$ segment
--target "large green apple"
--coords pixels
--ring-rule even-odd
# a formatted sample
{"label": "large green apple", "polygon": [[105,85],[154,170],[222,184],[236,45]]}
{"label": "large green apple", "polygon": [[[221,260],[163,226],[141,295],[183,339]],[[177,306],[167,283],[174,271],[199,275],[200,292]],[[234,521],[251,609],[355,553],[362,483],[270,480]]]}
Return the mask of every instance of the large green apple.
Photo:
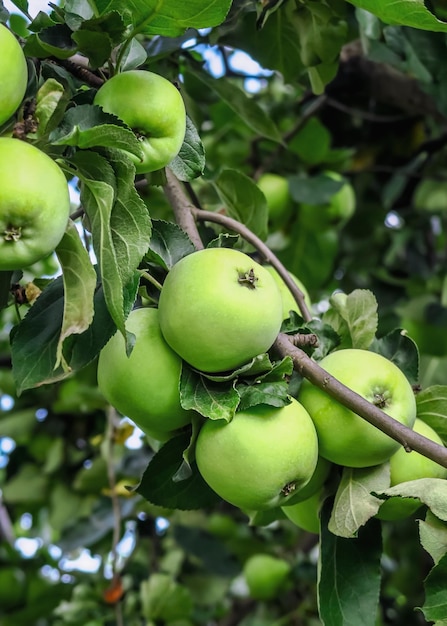
{"label": "large green apple", "polygon": [[258,511],[276,507],[286,503],[302,488],[309,482],[315,470],[318,457],[318,443],[314,425],[306,410],[293,398],[291,403],[281,408],[264,405],[258,405],[237,413],[229,423],[222,420],[207,420],[200,430],[196,444],[196,459],[198,468],[204,479],[220,497],[243,510]]}
{"label": "large green apple", "polygon": [[340,182],[344,181],[343,186],[333,195],[328,203],[322,205],[300,204],[299,211],[300,222],[305,226],[311,230],[325,230],[334,227],[339,227],[345,224],[351,218],[355,211],[356,207],[356,197],[352,185],[348,182],[337,172],[328,171],[323,173],[328,177],[335,181]]}
{"label": "large green apple", "polygon": [[[390,486],[392,487],[401,483],[424,478],[434,478],[447,479],[447,469],[419,453],[415,451],[407,452],[401,447],[390,459]],[[379,510],[377,517],[383,520],[396,520],[403,519],[409,516],[423,505],[418,499],[408,498],[393,497],[384,501]],[[443,441],[435,431],[428,425],[418,418],[415,422],[413,430],[433,441],[443,446]]]}
{"label": "large green apple", "polygon": [[68,185],[65,177],[58,165],[46,154],[32,145],[18,139],[10,138],[0,138],[0,270],[12,270],[27,267],[53,252],[63,236],[68,222],[70,203]]}
{"label": "large green apple", "polygon": [[319,534],[320,527],[319,514],[321,503],[321,496],[322,490],[321,488],[308,498],[293,505],[282,507],[282,510],[288,519],[301,529],[314,534]]}
{"label": "large green apple", "polygon": [[243,568],[243,574],[249,590],[250,596],[254,599],[267,601],[277,597],[286,586],[291,569],[291,565],[283,559],[269,554],[260,553],[250,556],[245,562]]}
{"label": "large green apple", "polygon": [[94,104],[101,106],[104,111],[114,114],[125,122],[140,137],[143,154],[142,160],[132,154],[128,154],[135,164],[137,173],[147,173],[165,167],[179,152],[185,136],[186,126],[186,113],[183,100],[177,88],[165,78],[152,72],[141,70],[132,70],[115,75],[101,86],[94,99]]}
{"label": "large green apple", "polygon": [[18,108],[22,101],[26,90],[28,74],[26,60],[22,49],[16,38],[6,26],[0,23],[0,125],[9,119]]}
{"label": "large green apple", "polygon": [[257,181],[258,186],[264,194],[267,202],[269,221],[274,225],[285,221],[291,211],[292,203],[287,179],[283,176],[273,173],[264,173]]}
{"label": "large green apple", "polygon": [[279,332],[282,321],[282,298],[275,281],[268,271],[245,254],[237,250],[225,248],[210,248],[189,254],[174,265],[164,282],[159,301],[160,325],[165,340],[182,358],[195,368],[207,372],[220,372],[237,368],[270,348]]}
{"label": "large green apple", "polygon": [[162,440],[168,438],[171,432],[189,423],[191,418],[191,413],[183,409],[180,404],[179,383],[181,368],[181,360],[164,341],[159,326],[157,308],[141,308],[134,310],[129,314],[126,325],[127,329],[135,334],[136,340],[131,356],[127,357],[124,339],[121,333],[117,332],[101,351],[98,363],[98,385],[105,398],[121,413],[131,419],[149,436]]}
{"label": "large green apple", "polygon": [[[397,450],[400,444],[335,400],[305,379],[299,393],[299,399],[313,419],[319,437],[320,455],[339,465],[353,467],[364,467],[381,464],[390,458]],[[357,349],[345,349],[331,353],[320,362],[321,367],[361,396],[377,406],[396,420],[411,428],[416,418],[416,405],[413,389],[402,371],[391,361],[376,353]]]}
{"label": "large green apple", "polygon": [[[279,288],[281,294],[283,305],[283,319],[287,319],[290,315],[290,311],[294,311],[300,315],[297,304],[286,284],[273,266],[266,265],[264,266],[273,277]],[[311,307],[311,302],[309,294],[305,286],[293,273],[289,272],[290,277],[291,277],[304,296],[305,303],[309,310]]]}

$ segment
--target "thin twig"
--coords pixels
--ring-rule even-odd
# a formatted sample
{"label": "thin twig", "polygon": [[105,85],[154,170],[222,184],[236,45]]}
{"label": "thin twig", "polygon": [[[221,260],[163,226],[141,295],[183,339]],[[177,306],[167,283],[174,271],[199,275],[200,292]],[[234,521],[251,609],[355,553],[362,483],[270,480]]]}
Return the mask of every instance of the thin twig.
{"label": "thin twig", "polygon": [[289,337],[281,333],[275,341],[274,348],[281,357],[289,356],[293,359],[294,369],[316,386],[389,436],[400,443],[407,451],[414,450],[428,458],[447,468],[447,448],[430,440],[394,419],[332,376],[322,368],[303,351],[293,345]]}
{"label": "thin twig", "polygon": [[236,220],[220,213],[216,213],[203,210],[192,207],[191,209],[193,214],[197,220],[213,222],[221,225],[241,235],[247,242],[251,243],[264,258],[267,262],[273,266],[281,277],[292,294],[299,308],[301,315],[305,321],[310,321],[312,316],[307,307],[304,295],[293,280],[285,267],[265,243],[260,239],[247,227]]}

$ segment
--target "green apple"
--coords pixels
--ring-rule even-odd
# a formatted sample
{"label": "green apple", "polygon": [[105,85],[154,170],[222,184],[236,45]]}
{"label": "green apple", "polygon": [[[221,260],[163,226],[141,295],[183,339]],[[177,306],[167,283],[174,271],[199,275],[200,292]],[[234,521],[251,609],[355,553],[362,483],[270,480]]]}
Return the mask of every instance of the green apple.
{"label": "green apple", "polygon": [[[297,304],[286,284],[273,266],[266,265],[264,266],[273,277],[279,288],[281,294],[283,305],[283,319],[287,319],[290,315],[290,311],[294,311],[300,315]],[[311,308],[311,302],[309,294],[305,286],[293,273],[289,272],[290,277],[291,277],[304,296],[305,303],[310,310]]]}
{"label": "green apple", "polygon": [[309,482],[315,470],[318,457],[318,442],[314,426],[308,412],[293,398],[290,404],[280,408],[264,405],[258,405],[237,413],[229,423],[223,420],[206,420],[199,433],[196,444],[196,459],[198,468],[204,479],[220,497],[243,510],[260,511],[279,506],[287,502]]}
{"label": "green apple", "polygon": [[[366,467],[380,464],[388,460],[399,448],[399,443],[335,400],[324,391],[305,380],[301,387],[298,398],[312,417],[318,434],[320,455],[341,466],[356,467]],[[416,404],[413,389],[402,371],[392,362],[379,354],[365,350],[353,349],[345,349],[330,353],[320,363],[321,367],[352,390],[378,407],[399,422],[412,428],[416,417]]]}
{"label": "green apple", "polygon": [[137,135],[141,142],[143,156],[141,160],[136,156],[128,154],[135,164],[137,173],[147,173],[163,168],[177,156],[184,140],[186,128],[186,113],[183,100],[177,88],[165,78],[152,72],[141,70],[132,70],[115,75],[101,86],[94,99],[94,104],[101,106],[105,112],[114,114],[127,124]]}
{"label": "green apple", "polygon": [[10,30],[2,24],[0,24],[0,56],[1,60],[0,69],[0,125],[7,121],[17,110],[23,99],[26,91],[28,75],[26,59],[19,43]]}
{"label": "green apple", "polygon": [[243,568],[243,575],[246,581],[250,595],[253,599],[267,601],[277,597],[286,586],[291,569],[291,565],[283,559],[269,554],[260,553],[250,556],[245,562]]}
{"label": "green apple", "polygon": [[221,372],[239,367],[270,348],[279,332],[282,321],[282,298],[275,281],[268,271],[245,254],[237,250],[225,248],[209,248],[192,253],[178,261],[171,269],[163,285],[159,301],[160,325],[165,340],[179,355],[193,367],[204,372]]}
{"label": "green apple", "polygon": [[285,177],[274,173],[264,173],[257,181],[258,186],[264,194],[267,202],[269,219],[272,224],[277,224],[282,221],[285,221],[286,217],[290,214],[292,205],[288,182]]}
{"label": "green apple", "polygon": [[322,487],[329,475],[332,467],[332,463],[319,455],[315,470],[309,482],[301,489],[296,492],[290,499],[287,504],[287,506],[291,506],[296,503],[306,500],[312,496],[318,491],[320,492]]}
{"label": "green apple", "polygon": [[181,370],[181,360],[176,353],[171,350],[162,337],[158,320],[158,311],[154,308],[141,308],[133,310],[129,315],[126,324],[127,329],[135,334],[136,340],[131,356],[127,357],[124,339],[121,333],[117,332],[100,352],[98,363],[98,385],[105,398],[121,413],[131,419],[149,436],[161,440],[168,438],[173,431],[190,423],[191,413],[183,409],[180,404],[179,385]]}
{"label": "green apple", "polygon": [[356,207],[356,197],[352,185],[348,182],[337,172],[328,171],[323,173],[328,177],[337,182],[345,181],[342,187],[333,195],[328,203],[322,205],[300,204],[299,211],[300,222],[305,226],[311,230],[325,230],[334,227],[339,227],[345,224],[351,218],[355,211]]}
{"label": "green apple", "polygon": [[320,529],[319,513],[321,502],[321,497],[322,489],[320,489],[308,498],[290,506],[283,506],[282,510],[288,519],[301,529],[311,533],[318,534]]}
{"label": "green apple", "polygon": [[11,270],[24,268],[47,256],[52,253],[62,238],[68,222],[70,203],[68,185],[65,177],[58,165],[46,154],[32,145],[18,139],[10,138],[0,138],[0,270]]}
{"label": "green apple", "polygon": [[[415,451],[407,452],[401,447],[390,459],[390,486],[392,487],[401,483],[424,478],[434,478],[447,479],[447,469],[419,453]],[[408,498],[393,497],[383,502],[376,517],[385,520],[396,520],[403,519],[409,516],[423,505],[418,499]],[[413,430],[440,445],[443,445],[443,441],[439,436],[428,424],[417,418],[414,425]]]}

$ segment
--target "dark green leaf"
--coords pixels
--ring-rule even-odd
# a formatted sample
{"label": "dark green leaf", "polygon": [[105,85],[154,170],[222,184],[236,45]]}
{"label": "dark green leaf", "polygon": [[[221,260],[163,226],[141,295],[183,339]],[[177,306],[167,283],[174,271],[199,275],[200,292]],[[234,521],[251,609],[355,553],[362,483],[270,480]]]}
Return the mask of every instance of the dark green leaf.
{"label": "dark green leaf", "polygon": [[196,128],[189,117],[187,115],[186,124],[186,132],[183,144],[178,155],[170,162],[168,166],[173,172],[179,180],[185,181],[189,181],[202,175],[205,167],[205,151],[199,135]]}
{"label": "dark green leaf", "polygon": [[418,520],[420,540],[423,547],[431,556],[436,565],[447,552],[447,522],[438,519],[428,508],[425,520]]}
{"label": "dark green leaf", "polygon": [[183,365],[180,383],[180,398],[182,407],[187,410],[193,409],[205,417],[212,419],[224,419],[228,422],[232,420],[240,400],[240,396],[236,390],[234,381],[216,383],[206,378],[199,373],[193,370],[185,364]]}
{"label": "dark green leaf", "polygon": [[171,269],[175,263],[188,254],[195,252],[195,247],[185,232],[180,227],[173,223],[161,220],[152,220],[153,230],[149,250],[145,257],[146,261],[153,261],[160,265],[166,269]]}
{"label": "dark green leaf", "polygon": [[250,385],[242,384],[237,384],[236,389],[240,397],[240,403],[237,410],[243,411],[259,404],[265,404],[276,407],[282,407],[290,403],[288,383],[284,381],[279,382],[261,382]]}
{"label": "dark green leaf", "polygon": [[436,32],[447,32],[447,23],[437,19],[433,14],[421,0],[400,0],[391,3],[386,0],[350,0],[351,3],[376,15],[383,21],[387,23],[404,25]]}
{"label": "dark green leaf", "polygon": [[268,215],[268,209],[266,200],[264,195],[252,179],[240,172],[235,170],[225,169],[220,173],[215,182],[215,187],[229,215],[245,225],[261,239],[265,239],[268,231],[267,223]]}
{"label": "dark green leaf", "polygon": [[444,555],[440,560],[433,568],[428,575],[424,582],[425,590],[425,601],[422,610],[427,620],[430,621],[447,620],[447,589],[445,583],[447,575],[447,555]]}
{"label": "dark green leaf", "polygon": [[411,384],[417,384],[419,376],[419,356],[417,347],[414,341],[402,333],[401,329],[396,329],[379,339],[375,339],[370,348],[371,350],[380,354],[394,363],[403,371]]}
{"label": "dark green leaf", "polygon": [[370,520],[366,526],[360,529],[357,537],[349,539],[332,534],[328,529],[326,523],[330,514],[330,502],[326,502],[322,511],[322,521],[318,589],[320,617],[325,626],[375,626],[381,580],[380,569],[380,562],[382,550],[381,527],[379,520]]}
{"label": "dark green leaf", "polygon": [[188,447],[190,435],[184,434],[173,438],[167,442],[151,460],[136,491],[148,501],[159,506],[171,509],[189,510],[209,507],[221,500],[207,485],[199,473],[195,463],[191,463],[192,474],[186,479],[174,482],[173,478],[183,462],[183,451]]}
{"label": "dark green leaf", "polygon": [[324,174],[320,174],[312,177],[294,176],[289,177],[289,187],[292,198],[299,203],[314,205],[324,205],[329,203],[331,199],[342,187],[344,183],[343,181],[337,181],[330,177]]}
{"label": "dark green leaf", "polygon": [[183,525],[177,524],[174,530],[174,534],[176,541],[183,549],[186,553],[191,555],[199,560],[207,571],[218,575],[230,577],[236,576],[239,571],[239,567],[235,558],[224,546],[221,541],[201,529]]}
{"label": "dark green leaf", "polygon": [[416,395],[417,417],[421,419],[435,430],[447,445],[447,386],[441,385],[435,385],[422,390]]}

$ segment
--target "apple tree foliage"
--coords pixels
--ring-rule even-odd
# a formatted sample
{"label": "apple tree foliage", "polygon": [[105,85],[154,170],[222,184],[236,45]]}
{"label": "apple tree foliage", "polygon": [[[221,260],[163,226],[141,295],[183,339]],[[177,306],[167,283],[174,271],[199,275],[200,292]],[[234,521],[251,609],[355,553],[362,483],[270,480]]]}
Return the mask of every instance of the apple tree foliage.
{"label": "apple tree foliage", "polygon": [[[68,0],[36,14],[26,0],[15,0],[11,14],[0,0],[0,18],[19,37],[29,64],[26,96],[17,113],[0,128],[1,135],[25,138],[58,161],[74,191],[70,224],[55,254],[24,270],[0,273],[0,625],[68,626],[135,625],[167,626],[304,624],[314,626],[446,625],[447,621],[447,481],[427,478],[390,488],[388,465],[363,469],[335,468],[326,484],[318,536],[294,527],[279,511],[247,514],[225,503],[200,479],[192,452],[194,438],[188,429],[162,445],[142,437],[106,403],[95,384],[98,352],[118,328],[131,351],[134,338],[126,329],[126,318],[135,303],[157,304],[159,284],[176,261],[195,250],[192,233],[178,225],[181,205],[193,205],[203,245],[237,247],[263,260],[258,248],[237,229],[200,218],[201,209],[236,220],[263,242],[305,285],[314,304],[311,322],[292,312],[282,331],[318,337],[304,349],[318,361],[335,347],[372,349],[397,363],[415,388],[419,418],[433,427],[447,444],[447,71],[447,9],[443,1],[396,0],[276,0],[190,0]],[[134,166],[121,150],[140,155],[139,139],[122,121],[92,104],[96,92],[108,75],[137,68],[155,71],[178,85],[187,109],[187,130],[181,151],[165,170],[135,177]],[[226,376],[201,375],[184,365],[180,382],[182,405],[207,418],[231,420],[237,410],[261,403],[282,406],[303,380],[293,369],[290,357],[265,354]],[[274,597],[258,601],[251,597],[243,573],[244,562],[259,552],[281,558],[290,565],[286,584]],[[287,178],[291,203],[283,217],[270,220],[267,199],[255,182],[268,171]],[[415,516],[398,522],[381,522],[375,517],[382,498],[398,495],[417,498],[423,505]],[[351,217],[321,218],[344,183],[327,174],[336,171],[355,189],[356,209]]]}

